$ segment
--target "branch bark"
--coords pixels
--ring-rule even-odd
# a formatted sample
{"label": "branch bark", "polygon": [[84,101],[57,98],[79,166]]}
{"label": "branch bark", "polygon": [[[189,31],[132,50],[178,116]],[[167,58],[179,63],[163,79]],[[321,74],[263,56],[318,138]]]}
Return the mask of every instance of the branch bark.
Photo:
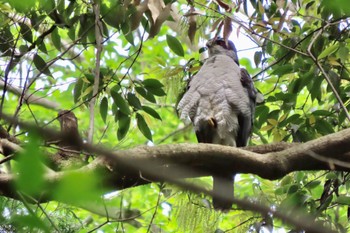
{"label": "branch bark", "polygon": [[[121,151],[114,152],[88,144],[83,144],[82,149],[87,152],[99,155],[93,162],[81,168],[72,171],[52,172],[47,172],[45,179],[49,187],[59,184],[69,173],[84,174],[94,172],[103,173],[101,183],[108,190],[123,189],[156,181],[166,181],[194,192],[200,192],[217,198],[230,199],[220,194],[209,191],[205,188],[194,185],[182,180],[184,178],[207,176],[223,170],[238,173],[250,173],[258,175],[263,178],[272,180],[280,178],[293,171],[316,170],[329,170],[350,171],[350,128],[303,144],[293,144],[283,143],[249,147],[243,149],[211,144],[186,144],[164,145],[152,147],[143,146]],[[233,199],[232,201],[244,209],[255,211],[266,214],[272,211],[275,216],[304,229],[308,229],[312,232],[331,232],[319,230],[312,219],[305,221],[305,217],[301,213],[296,217],[292,215],[286,215],[281,212],[272,210],[268,207],[263,206],[243,200]],[[16,177],[11,174],[0,174],[0,193],[4,196],[19,199],[18,193],[14,188]],[[34,197],[40,202],[45,202],[53,199],[54,188],[48,189]],[[3,115],[2,117],[8,121],[14,122],[24,128],[33,128],[33,125],[21,122]],[[43,135],[53,135],[53,131],[37,128]]]}
{"label": "branch bark", "polygon": [[[74,171],[84,173],[104,170],[104,184],[111,190],[116,189],[123,189],[156,181],[171,181],[177,179],[198,177],[211,175],[223,170],[230,172],[254,174],[266,179],[273,180],[281,178],[291,172],[295,171],[318,170],[327,170],[350,171],[350,128],[342,131],[301,144],[293,145],[287,143],[248,147],[243,149],[211,144],[182,144],[164,145],[151,147],[145,146],[114,152],[86,144],[82,146],[85,151],[100,155],[95,161]],[[13,194],[12,185],[14,181],[14,176],[7,174],[0,174],[0,192],[5,196],[16,198]],[[47,183],[58,183],[68,172],[56,172],[47,174],[46,179]],[[46,198],[42,197],[43,201],[50,200],[50,194]]]}

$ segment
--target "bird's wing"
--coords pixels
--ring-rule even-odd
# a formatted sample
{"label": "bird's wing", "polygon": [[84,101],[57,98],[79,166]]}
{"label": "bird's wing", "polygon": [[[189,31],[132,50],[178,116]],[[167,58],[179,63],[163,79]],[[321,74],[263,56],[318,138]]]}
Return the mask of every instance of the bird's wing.
{"label": "bird's wing", "polygon": [[257,90],[255,89],[253,81],[250,76],[246,69],[242,68],[241,69],[241,81],[242,85],[245,90],[246,94],[249,98],[249,104],[245,107],[249,108],[249,114],[241,114],[238,116],[239,126],[240,126],[237,137],[236,143],[238,147],[242,147],[247,145],[248,141],[249,138],[252,132],[253,122],[254,115],[255,111],[256,100]]}

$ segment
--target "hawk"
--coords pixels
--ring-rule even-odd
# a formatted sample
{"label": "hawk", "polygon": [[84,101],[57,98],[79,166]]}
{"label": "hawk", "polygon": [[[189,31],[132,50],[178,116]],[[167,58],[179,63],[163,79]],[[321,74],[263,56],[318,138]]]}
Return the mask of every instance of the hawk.
{"label": "hawk", "polygon": [[[252,130],[253,121],[255,109],[257,92],[254,87],[252,79],[246,70],[240,67],[237,55],[237,51],[232,41],[226,41],[221,38],[215,38],[207,42],[209,56],[197,74],[189,81],[187,90],[180,101],[177,107],[179,111],[181,119],[190,119],[193,124],[197,139],[199,143],[211,143],[237,147],[242,147],[246,146]],[[222,172],[213,176],[213,191],[216,193],[221,193],[227,197],[233,197],[233,190],[234,174]],[[231,207],[233,202],[217,198],[213,198],[213,205],[216,210],[228,211]]]}

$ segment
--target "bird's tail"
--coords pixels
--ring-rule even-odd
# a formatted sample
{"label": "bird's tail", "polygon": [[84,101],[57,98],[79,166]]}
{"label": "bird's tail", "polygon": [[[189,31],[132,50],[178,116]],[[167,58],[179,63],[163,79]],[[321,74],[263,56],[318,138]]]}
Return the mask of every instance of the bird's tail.
{"label": "bird's tail", "polygon": [[213,143],[214,135],[216,135],[217,121],[213,118],[208,118],[210,119],[199,121],[198,123],[199,127],[196,130],[196,134],[198,142],[203,143]]}
{"label": "bird's tail", "polygon": [[225,175],[219,175],[213,176],[213,191],[215,195],[213,198],[213,203],[214,209],[224,211],[222,212],[227,212],[231,209],[233,202],[232,200],[234,196],[234,174],[229,174]]}

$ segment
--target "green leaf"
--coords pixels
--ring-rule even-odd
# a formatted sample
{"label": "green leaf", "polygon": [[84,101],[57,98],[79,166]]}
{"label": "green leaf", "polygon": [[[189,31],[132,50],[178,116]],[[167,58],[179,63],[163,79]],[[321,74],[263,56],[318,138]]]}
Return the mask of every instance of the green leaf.
{"label": "green leaf", "polygon": [[139,129],[144,136],[151,141],[153,141],[152,139],[152,135],[150,130],[143,116],[137,113],[136,116],[137,121],[137,125]]}
{"label": "green leaf", "polygon": [[104,97],[101,102],[100,107],[100,114],[104,122],[106,123],[106,120],[108,108],[108,101],[106,97]]}
{"label": "green leaf", "polygon": [[145,88],[154,95],[159,96],[165,96],[166,94],[163,89],[162,89],[164,85],[158,80],[156,79],[147,79],[142,82]]}
{"label": "green leaf", "polygon": [[184,55],[184,50],[181,44],[178,39],[170,35],[166,35],[167,43],[169,47],[173,52],[179,56],[183,57]]}
{"label": "green leaf", "polygon": [[290,123],[295,124],[297,125],[302,123],[303,119],[302,119],[300,114],[295,114],[293,115],[288,118],[287,117],[286,124]]}
{"label": "green leaf", "polygon": [[327,197],[321,204],[318,209],[318,211],[323,211],[327,209],[332,202],[333,198],[333,195],[331,195]]}
{"label": "green leaf", "polygon": [[130,113],[129,105],[127,103],[124,99],[118,92],[112,91],[111,94],[115,104],[117,105],[120,111],[127,115],[131,114]]}
{"label": "green leaf", "polygon": [[261,51],[257,51],[256,53],[255,51],[254,58],[254,62],[257,68],[258,66],[259,68],[259,65],[261,61],[262,56],[262,52]]}
{"label": "green leaf", "polygon": [[150,107],[146,106],[142,106],[142,110],[146,112],[148,114],[157,119],[162,120],[161,117],[157,112],[157,111]]}
{"label": "green leaf", "polygon": [[67,34],[72,41],[74,41],[76,38],[76,27],[70,27],[72,28],[68,29],[68,33]]}
{"label": "green leaf", "polygon": [[315,122],[315,127],[319,133],[323,134],[321,135],[326,135],[332,133],[334,133],[334,129],[332,125],[330,123],[323,119],[317,119],[316,124]]}
{"label": "green leaf", "polygon": [[337,198],[336,202],[340,204],[349,205],[350,205],[350,196],[341,195]]}
{"label": "green leaf", "polygon": [[[14,47],[13,46],[13,40],[14,42],[13,36],[10,30],[10,27],[3,27],[0,31],[0,38],[2,38],[2,42],[0,44],[0,51],[4,53],[5,52],[7,52],[6,55],[11,55],[10,48]],[[6,54],[2,54],[3,57]]]}
{"label": "green leaf", "polygon": [[52,75],[47,66],[47,63],[37,54],[35,54],[33,60],[35,66],[38,70],[46,75],[53,77],[52,76]]}
{"label": "green leaf", "polygon": [[292,177],[288,175],[289,176],[286,176],[282,179],[281,184],[281,186],[283,186],[291,184],[293,181]]}
{"label": "green leaf", "polygon": [[325,110],[316,110],[312,112],[312,115],[317,116],[329,116],[333,114],[329,111]]}
{"label": "green leaf", "polygon": [[146,89],[154,95],[159,96],[165,96],[166,94],[162,88],[156,88],[150,87],[146,87]]}
{"label": "green leaf", "polygon": [[44,44],[42,39],[38,39],[40,40],[36,41],[36,44],[39,50],[44,53],[47,54],[48,54],[45,43]]}
{"label": "green leaf", "polygon": [[7,1],[1,1],[4,2],[8,2],[12,7],[16,9],[16,11],[22,13],[26,13],[30,11],[36,4],[36,0],[21,1],[17,0],[11,0]]}
{"label": "green leaf", "polygon": [[[50,232],[51,230],[47,225],[47,223],[42,219],[41,219],[36,215],[35,214],[31,215],[17,215],[17,214],[11,216],[10,221],[13,223],[11,224],[16,223],[16,229],[25,229],[30,232]],[[3,231],[2,229],[2,232],[12,232],[10,231]]]}
{"label": "green leaf", "polygon": [[83,87],[84,82],[83,81],[81,78],[78,78],[74,87],[73,95],[74,103],[77,103],[78,102],[81,95],[81,94]]}
{"label": "green leaf", "polygon": [[136,92],[146,99],[147,100],[153,103],[156,103],[156,100],[154,96],[151,92],[146,89],[142,87],[135,87]]}
{"label": "green leaf", "polygon": [[127,95],[127,99],[129,104],[136,109],[137,109],[137,110],[142,108],[141,102],[140,101],[136,96],[136,95],[130,92]]}
{"label": "green leaf", "polygon": [[58,28],[56,28],[51,34],[51,39],[53,44],[58,51],[62,50],[61,49],[61,38],[58,32]]}
{"label": "green leaf", "polygon": [[89,73],[85,73],[84,75],[90,84],[94,84],[94,78],[95,76],[93,74]]}
{"label": "green leaf", "polygon": [[326,57],[327,56],[328,56],[334,53],[339,47],[339,43],[335,43],[337,44],[334,44],[328,47],[320,53],[318,57],[317,58],[318,60]]}
{"label": "green leaf", "polygon": [[65,1],[63,0],[58,0],[57,5],[58,12],[61,14],[63,14],[65,10]]}
{"label": "green leaf", "polygon": [[286,193],[290,194],[294,193],[298,191],[299,187],[297,184],[293,184],[288,188],[288,192]]}
{"label": "green leaf", "polygon": [[160,88],[162,88],[164,86],[159,80],[155,79],[147,79],[142,82],[145,87]]}
{"label": "green leaf", "polygon": [[30,134],[30,141],[25,150],[19,154],[18,159],[18,165],[16,168],[16,172],[18,175],[18,179],[16,180],[16,184],[19,190],[18,191],[25,193],[29,195],[36,195],[41,192],[44,187],[44,171],[45,173],[44,167],[42,161],[43,156],[38,148],[40,148],[39,140],[38,139],[38,135]]}
{"label": "green leaf", "polygon": [[293,70],[293,65],[289,64],[284,65],[278,66],[277,65],[276,69],[273,70],[272,73],[273,74],[281,76],[285,74],[291,73]]}
{"label": "green leaf", "polygon": [[120,85],[116,84],[118,85],[113,86],[110,90],[111,93],[114,92],[118,93],[120,89]]}
{"label": "green leaf", "polygon": [[319,186],[321,182],[322,181],[316,180],[314,180],[312,181],[305,186],[309,189],[313,189]]}
{"label": "green leaf", "polygon": [[80,203],[88,202],[94,200],[98,200],[103,191],[100,186],[100,176],[96,172],[88,171],[80,172],[82,171],[72,171],[65,174],[59,182],[53,193],[56,200],[59,200],[68,203],[77,203],[82,204]]}
{"label": "green leaf", "polygon": [[31,29],[24,23],[20,23],[20,33],[26,41],[31,42],[29,43],[33,43],[33,37]]}
{"label": "green leaf", "polygon": [[88,31],[90,31],[90,25],[88,25],[88,15],[86,14],[82,14],[81,16],[80,14],[79,20],[80,26],[78,32],[78,37],[82,38],[81,39],[80,41],[85,47],[87,44],[87,39]]}
{"label": "green leaf", "polygon": [[103,20],[109,25],[117,29],[120,29],[120,25],[125,22],[126,11],[126,7],[120,4],[119,1],[114,5],[111,5],[109,8],[105,3],[101,4],[101,13],[103,16]]}
{"label": "green leaf", "polygon": [[337,179],[338,177],[336,173],[335,172],[331,172],[327,174],[326,177],[327,181],[329,179]]}
{"label": "green leaf", "polygon": [[343,46],[341,47],[339,47],[338,54],[339,57],[344,64],[349,57],[349,49],[347,47]]}
{"label": "green leaf", "polygon": [[118,111],[116,117],[118,121],[118,127],[119,125],[117,132],[117,137],[119,141],[123,139],[126,135],[128,131],[130,126],[130,122],[131,120],[129,115],[126,115],[124,114],[120,111]]}

